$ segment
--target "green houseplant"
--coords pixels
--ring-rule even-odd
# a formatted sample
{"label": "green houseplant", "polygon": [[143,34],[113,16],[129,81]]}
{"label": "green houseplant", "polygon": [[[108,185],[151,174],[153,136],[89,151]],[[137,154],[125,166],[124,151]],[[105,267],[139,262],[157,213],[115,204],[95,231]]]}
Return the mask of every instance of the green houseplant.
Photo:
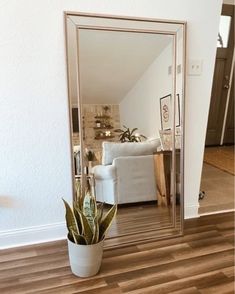
{"label": "green houseplant", "polygon": [[89,162],[90,161],[94,161],[95,159],[95,153],[91,150],[89,150],[87,149],[85,154],[86,156],[87,161]]}
{"label": "green houseplant", "polygon": [[86,149],[85,156],[88,163],[88,173],[91,174],[92,172],[92,162],[96,160],[95,153],[91,150]]}
{"label": "green houseplant", "polygon": [[63,198],[66,211],[66,221],[68,232],[68,245],[70,264],[72,272],[76,275],[82,277],[87,277],[95,275],[99,271],[101,263],[103,251],[103,244],[105,236],[117,212],[117,205],[112,206],[106,214],[103,213],[104,208],[104,204],[102,203],[97,204],[95,198],[91,192],[90,184],[88,183],[86,191],[83,197],[80,184],[77,184],[77,189],[76,198],[71,207]]}
{"label": "green houseplant", "polygon": [[125,126],[122,127],[125,129],[116,129],[115,132],[120,133],[119,136],[119,138],[120,142],[124,143],[125,142],[141,142],[142,139],[147,139],[146,136],[137,133],[135,132],[139,129],[137,128],[135,128],[131,129]]}

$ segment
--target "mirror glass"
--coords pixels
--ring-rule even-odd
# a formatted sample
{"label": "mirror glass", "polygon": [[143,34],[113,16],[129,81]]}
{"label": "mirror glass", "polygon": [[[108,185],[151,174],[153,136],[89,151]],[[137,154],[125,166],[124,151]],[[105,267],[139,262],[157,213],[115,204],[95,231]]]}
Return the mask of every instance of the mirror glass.
{"label": "mirror glass", "polygon": [[[141,23],[141,21],[119,20],[110,17],[98,18],[99,22],[97,27],[97,18],[75,15],[67,15],[66,19],[67,37],[67,54],[69,97],[71,120],[71,138],[73,154],[73,162],[74,182],[79,181],[85,185],[88,178],[97,203],[104,203],[104,209],[109,210],[112,204],[118,204],[118,213],[106,237],[106,246],[117,246],[142,241],[146,239],[157,239],[182,234],[183,179],[183,108],[184,68],[184,24],[171,23]],[[123,21],[128,28],[123,28]],[[145,28],[150,25],[152,30]]]}

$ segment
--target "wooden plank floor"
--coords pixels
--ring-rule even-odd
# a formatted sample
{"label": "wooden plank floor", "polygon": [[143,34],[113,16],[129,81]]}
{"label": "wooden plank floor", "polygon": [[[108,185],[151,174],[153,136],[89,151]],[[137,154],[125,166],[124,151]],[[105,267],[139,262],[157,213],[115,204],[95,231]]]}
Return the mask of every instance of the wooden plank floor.
{"label": "wooden plank floor", "polygon": [[109,294],[124,293],[142,294],[155,293],[160,294],[164,293],[183,294],[195,293],[212,294],[234,293],[234,215],[230,213],[216,215],[207,216],[185,222],[185,235],[181,237],[122,248],[105,250],[101,271],[97,276],[87,279],[81,279],[72,275],[69,267],[66,242],[60,241],[50,243],[5,250],[0,251],[0,294],[31,293],[88,293],[105,293]]}
{"label": "wooden plank floor", "polygon": [[[112,224],[108,233],[108,237],[115,237],[130,234],[137,232],[146,232],[146,230],[155,230],[161,228],[172,226],[172,207],[157,206],[157,202],[150,202],[130,204],[126,206],[123,205],[118,207],[117,215],[114,220]],[[106,208],[107,212],[110,209],[110,205]],[[179,210],[179,206],[177,206],[178,212]]]}
{"label": "wooden plank floor", "polygon": [[231,210],[235,208],[235,200],[234,196],[235,184],[234,179],[235,181],[235,176],[223,171],[208,164],[204,163],[203,165],[201,181],[201,191],[205,191],[205,197],[199,201],[200,208],[199,206],[199,212],[200,214],[224,210]]}

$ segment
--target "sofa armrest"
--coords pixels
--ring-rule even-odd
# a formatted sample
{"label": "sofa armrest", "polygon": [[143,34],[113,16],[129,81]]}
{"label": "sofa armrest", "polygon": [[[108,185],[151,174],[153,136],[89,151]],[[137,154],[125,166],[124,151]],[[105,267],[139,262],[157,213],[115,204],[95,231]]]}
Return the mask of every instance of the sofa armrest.
{"label": "sofa armrest", "polygon": [[151,201],[157,199],[156,181],[154,169],[154,159],[153,155],[146,155],[144,156],[137,156],[121,157],[114,159],[113,164],[116,169],[117,185],[117,189],[118,193],[117,195],[118,203],[126,203],[147,201]]}
{"label": "sofa armrest", "polygon": [[154,164],[153,155],[145,155],[141,156],[128,156],[115,158],[113,161],[113,165],[116,169],[117,178],[118,177],[125,178],[125,177],[129,178],[133,178],[137,179],[142,178],[146,178],[150,177],[150,174],[152,177],[152,173],[154,170]]}
{"label": "sofa armrest", "polygon": [[112,165],[105,165],[107,166],[102,165],[98,165],[93,167],[92,172],[94,173],[95,179],[115,179],[116,177],[116,170],[114,166]]}

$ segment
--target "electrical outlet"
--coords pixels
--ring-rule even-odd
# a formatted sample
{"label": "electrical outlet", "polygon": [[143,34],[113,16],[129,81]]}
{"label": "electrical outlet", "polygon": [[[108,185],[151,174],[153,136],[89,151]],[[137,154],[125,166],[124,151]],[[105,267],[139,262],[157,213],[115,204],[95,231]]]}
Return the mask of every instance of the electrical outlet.
{"label": "electrical outlet", "polygon": [[188,67],[188,74],[191,75],[201,75],[202,73],[202,60],[197,59],[199,60],[194,59],[196,60],[189,60]]}

